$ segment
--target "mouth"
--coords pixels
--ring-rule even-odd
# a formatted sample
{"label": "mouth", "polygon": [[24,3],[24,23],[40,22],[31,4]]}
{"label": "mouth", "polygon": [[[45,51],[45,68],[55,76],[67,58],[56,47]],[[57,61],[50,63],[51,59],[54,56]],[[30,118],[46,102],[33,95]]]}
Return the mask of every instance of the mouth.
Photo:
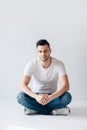
{"label": "mouth", "polygon": [[41,59],[44,63],[45,62],[50,58],[48,57],[41,57]]}

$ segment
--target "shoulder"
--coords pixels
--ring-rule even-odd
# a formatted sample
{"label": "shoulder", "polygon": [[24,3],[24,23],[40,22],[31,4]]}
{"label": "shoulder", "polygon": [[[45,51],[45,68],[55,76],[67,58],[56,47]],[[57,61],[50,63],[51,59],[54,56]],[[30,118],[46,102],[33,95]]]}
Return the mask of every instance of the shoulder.
{"label": "shoulder", "polygon": [[53,58],[53,63],[57,72],[58,72],[59,76],[59,77],[65,75],[66,73],[66,71],[64,63],[62,61],[55,58]]}
{"label": "shoulder", "polygon": [[36,64],[37,60],[35,59],[33,60],[28,62],[25,67],[24,72],[24,74],[30,76],[35,72],[36,68]]}
{"label": "shoulder", "polygon": [[32,66],[36,65],[38,61],[36,57],[35,59],[28,61],[29,62],[25,65],[28,66]]}
{"label": "shoulder", "polygon": [[56,58],[52,57],[52,61],[54,64],[60,66],[65,64],[60,60]]}

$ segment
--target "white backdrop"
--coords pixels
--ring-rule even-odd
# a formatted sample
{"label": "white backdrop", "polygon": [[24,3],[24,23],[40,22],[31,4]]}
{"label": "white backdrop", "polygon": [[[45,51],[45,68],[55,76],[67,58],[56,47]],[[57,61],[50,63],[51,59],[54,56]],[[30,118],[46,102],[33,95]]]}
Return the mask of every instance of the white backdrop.
{"label": "white backdrop", "polygon": [[71,86],[70,92],[72,93],[73,99],[87,99],[87,65],[86,53],[87,47],[87,1],[85,0],[31,0],[0,0],[0,98],[14,98],[17,96],[18,90],[22,76],[23,71],[25,66],[28,61],[36,57],[35,46],[36,41],[42,38],[44,38],[48,40],[51,44],[52,51],[52,55],[61,60],[65,63],[66,69],[69,77],[70,83],[70,88]]}

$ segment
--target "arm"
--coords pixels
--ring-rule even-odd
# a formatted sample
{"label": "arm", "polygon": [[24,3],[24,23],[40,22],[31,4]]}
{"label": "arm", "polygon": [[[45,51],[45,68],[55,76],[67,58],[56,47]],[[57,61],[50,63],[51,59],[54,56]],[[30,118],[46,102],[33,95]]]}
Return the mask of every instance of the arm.
{"label": "arm", "polygon": [[67,75],[63,75],[65,76],[61,76],[59,79],[61,83],[61,84],[58,90],[54,93],[50,95],[49,96],[49,101],[50,101],[57,97],[61,95],[65,92],[69,90],[69,83]]}
{"label": "arm", "polygon": [[45,103],[47,103],[49,99],[47,94],[41,94],[39,95],[35,93],[29,88],[28,84],[30,83],[31,77],[27,76],[24,75],[22,80],[21,83],[20,87],[21,91],[22,91],[28,95],[33,98],[39,103],[43,105],[45,105]]}
{"label": "arm", "polygon": [[[69,90],[69,83],[67,75],[63,75],[65,76],[61,76],[59,79],[61,83],[61,84],[58,90],[52,94],[51,95],[45,94],[41,94],[45,97],[44,98],[43,97],[44,101],[43,105],[45,105],[55,98],[60,96],[65,92]],[[46,97],[46,101],[45,99]]]}
{"label": "arm", "polygon": [[24,75],[22,79],[20,87],[21,91],[22,91],[31,97],[34,98],[38,95],[36,94],[32,91],[31,90],[28,85],[30,83],[31,77]]}

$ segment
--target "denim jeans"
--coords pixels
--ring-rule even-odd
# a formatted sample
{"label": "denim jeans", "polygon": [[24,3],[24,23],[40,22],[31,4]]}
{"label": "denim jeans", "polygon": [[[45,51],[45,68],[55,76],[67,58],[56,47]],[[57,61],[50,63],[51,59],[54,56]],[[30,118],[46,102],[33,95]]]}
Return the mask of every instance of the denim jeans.
{"label": "denim jeans", "polygon": [[47,104],[46,105],[42,105],[38,103],[35,99],[29,96],[23,92],[20,92],[17,97],[17,99],[18,103],[19,103],[25,107],[33,110],[37,111],[37,113],[44,114],[48,115],[51,114],[51,113],[53,109],[57,109],[62,108],[68,105],[71,101],[72,97],[70,93],[68,92],[66,92],[60,96],[54,99]]}

